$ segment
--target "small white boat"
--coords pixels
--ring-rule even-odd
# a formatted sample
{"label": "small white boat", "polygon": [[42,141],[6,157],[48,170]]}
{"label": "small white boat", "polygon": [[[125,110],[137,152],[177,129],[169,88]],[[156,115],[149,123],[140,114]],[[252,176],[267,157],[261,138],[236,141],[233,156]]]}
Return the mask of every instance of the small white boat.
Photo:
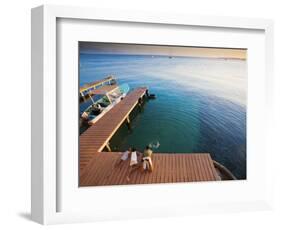
{"label": "small white boat", "polygon": [[90,105],[84,110],[81,113],[80,122],[80,126],[86,123],[89,125],[93,125],[96,122],[117,104],[126,96],[129,91],[129,85],[127,84],[123,84],[119,86],[120,85],[114,84],[116,85],[106,86],[94,90],[89,93],[89,98],[91,101]]}

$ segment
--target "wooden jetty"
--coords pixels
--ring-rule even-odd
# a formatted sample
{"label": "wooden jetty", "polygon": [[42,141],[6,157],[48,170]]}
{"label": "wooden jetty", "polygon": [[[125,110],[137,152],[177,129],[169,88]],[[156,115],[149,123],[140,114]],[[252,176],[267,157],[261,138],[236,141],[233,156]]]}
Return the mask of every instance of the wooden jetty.
{"label": "wooden jetty", "polygon": [[[101,152],[107,146],[107,150],[111,151],[110,147],[109,142],[112,137],[123,123],[126,121],[128,124],[130,121],[129,116],[131,112],[136,106],[141,98],[145,95],[147,88],[142,87],[136,89],[132,92],[127,95],[124,99],[117,104],[109,111],[105,114],[93,125],[80,136],[80,170],[82,170],[84,166],[88,163],[92,156],[96,152]],[[85,161],[81,161],[82,158]]]}
{"label": "wooden jetty", "polygon": [[[130,93],[80,136],[80,149],[79,164],[80,170],[79,179],[80,177],[79,186],[86,186],[114,185],[129,184],[160,183],[182,182],[201,181],[209,181],[220,180],[209,153],[191,154],[167,153],[157,153],[153,154],[154,171],[151,173],[142,173],[139,171],[134,172],[129,181],[125,180],[129,170],[129,159],[119,167],[114,166],[116,162],[120,157],[120,153],[111,152],[109,142],[112,137],[124,122],[130,123],[129,115],[132,111],[142,100],[146,93],[147,88],[144,87],[136,89]],[[106,147],[109,152],[103,152]]]}

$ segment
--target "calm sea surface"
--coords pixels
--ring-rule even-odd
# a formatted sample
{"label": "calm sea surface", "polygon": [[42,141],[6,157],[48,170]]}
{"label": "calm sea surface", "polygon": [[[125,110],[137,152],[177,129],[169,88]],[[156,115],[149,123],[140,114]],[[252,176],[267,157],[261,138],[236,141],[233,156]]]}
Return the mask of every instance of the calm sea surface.
{"label": "calm sea surface", "polygon": [[142,111],[134,111],[132,122],[132,129],[130,133],[126,126],[122,127],[112,139],[111,143],[112,149],[123,151],[132,145],[141,151],[148,143],[154,148],[154,152],[177,153],[210,153],[213,159],[221,163],[231,170],[238,179],[246,179],[246,140],[247,64],[245,60],[172,57],[164,56],[124,55],[112,55],[80,54],[80,85],[103,78],[111,74],[115,75],[119,84],[128,83],[131,89],[142,86],[148,86],[150,93],[157,94],[157,99],[147,101]]}

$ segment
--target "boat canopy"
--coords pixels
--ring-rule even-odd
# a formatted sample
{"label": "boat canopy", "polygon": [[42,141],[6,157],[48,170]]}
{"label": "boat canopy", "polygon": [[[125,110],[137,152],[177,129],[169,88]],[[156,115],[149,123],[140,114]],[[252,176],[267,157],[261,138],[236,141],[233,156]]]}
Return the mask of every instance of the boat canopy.
{"label": "boat canopy", "polygon": [[97,89],[92,90],[88,93],[91,95],[105,95],[111,92],[117,88],[119,87],[116,85],[105,85]]}
{"label": "boat canopy", "polygon": [[89,83],[86,84],[80,87],[80,93],[81,95],[85,95],[92,91],[93,90],[99,89],[103,87],[103,86],[114,85],[116,84],[116,80],[113,76],[109,76],[101,80]]}

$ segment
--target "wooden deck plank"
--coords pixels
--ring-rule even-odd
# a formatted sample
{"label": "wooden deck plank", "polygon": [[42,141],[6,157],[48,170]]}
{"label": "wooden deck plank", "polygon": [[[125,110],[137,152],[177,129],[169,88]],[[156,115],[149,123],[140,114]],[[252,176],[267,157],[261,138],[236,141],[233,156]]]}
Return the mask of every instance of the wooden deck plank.
{"label": "wooden deck plank", "polygon": [[[116,163],[120,158],[121,156],[119,152],[115,152],[117,153],[113,153],[112,156],[114,159],[112,161],[111,170],[110,175],[107,181],[106,185],[110,185],[114,183],[115,182],[122,165],[116,165]],[[107,154],[109,154],[108,152]]]}
{"label": "wooden deck plank", "polygon": [[190,157],[191,167],[195,169],[193,171],[194,179],[193,181],[200,181],[199,172],[197,168],[197,166],[194,158],[195,157],[191,158]]}
{"label": "wooden deck plank", "polygon": [[200,157],[199,155],[196,155],[196,157],[198,165],[201,175],[201,179],[202,181],[206,181],[207,180],[207,176],[206,176],[204,168],[201,162]]}
{"label": "wooden deck plank", "polygon": [[180,182],[184,181],[182,179],[183,174],[182,170],[183,172],[183,166],[182,168],[181,161],[183,160],[182,158],[182,154],[177,154],[176,157],[177,173],[177,175],[176,173],[177,178],[176,182]]}
{"label": "wooden deck plank", "polygon": [[152,161],[153,160],[154,171],[157,172],[155,180],[155,183],[161,183],[161,174],[163,170],[163,166],[162,168],[160,164],[159,165],[160,159],[161,154],[155,155],[154,153],[153,157]]}
{"label": "wooden deck plank", "polygon": [[104,157],[106,153],[104,154],[103,155],[103,167],[100,169],[99,176],[96,183],[100,184],[101,186],[105,184],[106,183],[107,177],[111,171],[110,162],[112,163],[114,161],[108,157]]}
{"label": "wooden deck plank", "polygon": [[206,178],[207,181],[211,179],[211,172],[210,174],[211,170],[208,166],[206,162],[207,161],[205,161],[201,159],[201,163],[203,167],[205,172]]}
{"label": "wooden deck plank", "polygon": [[[95,154],[96,161],[94,160],[91,161],[91,164],[86,166],[87,168],[83,171],[86,178],[85,181],[86,185],[89,185],[93,183],[96,183],[97,177],[98,177],[100,173],[99,169],[102,167],[103,167],[102,155],[101,154],[97,154],[96,156]],[[87,174],[86,172],[87,170]]]}
{"label": "wooden deck plank", "polygon": [[180,182],[184,182],[185,181],[186,173],[186,169],[184,165],[185,163],[185,157],[184,159],[183,154],[180,154],[180,160],[179,158],[180,164],[180,166],[182,170],[182,173],[180,173]]}
{"label": "wooden deck plank", "polygon": [[168,165],[168,159],[166,156],[164,159],[164,164],[163,164],[166,169],[166,175],[165,175],[167,179],[168,184],[169,183],[172,183],[172,160]]}
{"label": "wooden deck plank", "polygon": [[154,154],[154,158],[158,157],[157,158],[158,160],[157,164],[157,168],[156,166],[155,171],[156,171],[160,172],[158,174],[158,181],[156,182],[160,183],[164,183],[163,176],[164,172],[163,167],[160,162],[162,161],[162,154]]}
{"label": "wooden deck plank", "polygon": [[198,163],[199,165],[199,169],[201,173],[202,177],[202,181],[207,181],[207,176],[203,165],[201,161],[201,159],[199,155],[197,155]]}
{"label": "wooden deck plank", "polygon": [[197,171],[196,175],[198,176],[198,181],[202,181],[202,177],[200,169],[198,166],[198,161],[197,163],[196,154],[194,158],[193,157],[194,164],[196,168],[196,173]]}
{"label": "wooden deck plank", "polygon": [[184,174],[185,172],[184,181],[191,181],[192,178],[190,174],[189,167],[189,160],[187,157],[184,162],[183,166],[185,169],[185,171]]}
{"label": "wooden deck plank", "polygon": [[129,166],[129,160],[127,166],[128,167],[121,167],[120,173],[118,174],[117,175],[117,179],[115,183],[116,184],[124,184],[125,182],[124,183],[123,179],[126,180],[126,184],[127,182],[127,176],[129,172],[130,167]]}
{"label": "wooden deck plank", "polygon": [[171,173],[172,181],[170,182],[175,183],[176,181],[176,167],[175,163],[176,165],[175,159],[175,155],[173,154],[171,154],[172,156],[171,160],[172,158],[172,166]]}

